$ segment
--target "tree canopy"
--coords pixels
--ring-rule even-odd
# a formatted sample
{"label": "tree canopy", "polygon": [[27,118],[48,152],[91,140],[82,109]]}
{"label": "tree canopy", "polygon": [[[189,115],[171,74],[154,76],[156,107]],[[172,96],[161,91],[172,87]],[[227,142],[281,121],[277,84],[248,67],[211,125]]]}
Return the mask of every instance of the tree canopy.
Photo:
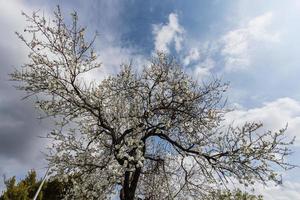
{"label": "tree canopy", "polygon": [[175,59],[163,53],[157,53],[143,69],[138,71],[131,65],[121,65],[119,73],[106,77],[103,81],[88,83],[84,78],[84,74],[102,66],[93,47],[94,38],[88,43],[86,37],[86,29],[78,25],[78,15],[72,12],[72,23],[66,23],[59,8],[54,13],[54,21],[47,21],[45,17],[36,12],[31,15],[24,14],[29,25],[25,29],[23,34],[16,33],[30,50],[28,62],[11,74],[13,80],[21,82],[18,88],[27,92],[28,96],[36,96],[36,104],[48,117],[52,117],[56,122],[56,128],[47,136],[54,141],[47,158],[54,176],[72,181],[73,187],[65,198],[88,199],[110,199],[112,194],[119,190],[120,200],[145,199],[204,199],[219,187],[224,186],[231,180],[247,185],[257,182],[278,181],[280,177],[276,172],[276,167],[287,169],[294,167],[286,162],[286,158],[291,152],[289,147],[293,140],[286,140],[285,128],[276,132],[260,131],[262,123],[247,122],[242,126],[237,127],[221,125],[225,112],[223,94],[228,86],[218,79],[201,83],[188,74]]}

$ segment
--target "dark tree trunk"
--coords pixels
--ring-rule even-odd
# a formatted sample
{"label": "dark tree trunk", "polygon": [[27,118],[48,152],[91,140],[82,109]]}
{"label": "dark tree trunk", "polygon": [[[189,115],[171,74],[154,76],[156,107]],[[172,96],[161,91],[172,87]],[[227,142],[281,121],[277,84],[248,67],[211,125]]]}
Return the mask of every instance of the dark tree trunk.
{"label": "dark tree trunk", "polygon": [[123,200],[134,200],[136,190],[137,186],[141,171],[141,168],[137,168],[134,172],[125,172],[124,182],[123,183],[122,188],[120,192],[120,199]]}

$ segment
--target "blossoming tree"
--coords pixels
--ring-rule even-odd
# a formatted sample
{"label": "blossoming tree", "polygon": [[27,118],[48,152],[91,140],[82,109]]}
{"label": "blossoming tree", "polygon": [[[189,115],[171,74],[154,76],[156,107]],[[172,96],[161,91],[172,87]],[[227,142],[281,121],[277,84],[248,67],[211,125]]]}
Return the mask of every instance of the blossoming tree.
{"label": "blossoming tree", "polygon": [[228,87],[219,80],[200,84],[187,74],[183,70],[174,60],[162,53],[158,53],[141,72],[135,72],[130,65],[124,65],[117,75],[108,77],[101,82],[86,84],[83,74],[101,66],[93,49],[93,41],[87,42],[85,35],[85,29],[79,26],[77,14],[72,13],[72,23],[66,24],[58,7],[54,14],[54,21],[48,21],[36,12],[31,15],[23,13],[29,23],[23,34],[17,33],[18,37],[27,45],[30,51],[28,62],[11,74],[13,80],[20,81],[19,89],[26,91],[29,96],[35,96],[37,105],[46,115],[56,120],[56,128],[47,136],[53,140],[53,146],[50,150],[48,160],[54,176],[64,179],[71,179],[74,187],[66,198],[79,199],[109,199],[113,193],[118,191],[121,200],[144,199],[200,199],[215,189],[231,180],[247,185],[257,182],[278,181],[279,177],[275,172],[277,166],[287,169],[293,167],[284,159],[291,153],[289,147],[291,141],[285,141],[285,128],[275,133],[258,131],[262,123],[246,123],[240,127],[230,127],[225,130],[221,123],[225,113],[222,103],[222,95]]}

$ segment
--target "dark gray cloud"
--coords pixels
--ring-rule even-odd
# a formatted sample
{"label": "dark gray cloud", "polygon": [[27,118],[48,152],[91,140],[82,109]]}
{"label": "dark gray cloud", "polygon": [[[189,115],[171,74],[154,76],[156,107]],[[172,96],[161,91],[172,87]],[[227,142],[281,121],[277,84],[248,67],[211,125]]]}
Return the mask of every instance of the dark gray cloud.
{"label": "dark gray cloud", "polygon": [[[41,131],[42,127],[35,119],[36,117],[34,111],[29,107],[32,106],[27,103],[23,102],[19,99],[8,101],[1,101],[0,112],[0,137],[1,135],[0,144],[0,155],[4,156],[20,158],[24,158],[26,155],[26,150],[32,147],[31,142],[37,135],[41,135]],[[12,91],[7,91],[3,90],[0,92],[5,92],[8,96],[11,95]]]}
{"label": "dark gray cloud", "polygon": [[[38,137],[45,135],[49,127],[48,123],[37,120],[38,114],[34,108],[32,102],[28,100],[21,100],[21,96],[25,95],[11,87],[13,83],[6,80],[7,74],[7,70],[3,70],[2,66],[3,62],[6,58],[0,55],[1,77],[0,83],[1,87],[0,88],[0,176],[4,174],[9,177],[15,175],[19,176],[25,174],[28,170],[33,168],[37,169],[43,166],[45,161],[41,151],[45,151],[44,147],[47,141]],[[0,191],[1,191],[3,184],[1,179],[0,184]]]}
{"label": "dark gray cloud", "polygon": [[[25,21],[21,14],[21,10],[30,11],[27,7],[22,5],[20,2],[10,1],[4,6],[2,0],[0,7],[0,27],[1,25],[0,40],[0,176],[5,175],[8,177],[16,175],[18,177],[22,177],[29,170],[33,168],[40,170],[41,169],[40,173],[42,176],[45,164],[45,160],[42,151],[45,151],[46,140],[38,137],[45,135],[50,126],[49,126],[47,121],[42,122],[37,119],[38,113],[34,108],[31,100],[21,100],[25,96],[24,92],[18,91],[12,86],[18,84],[15,82],[9,81],[10,78],[8,74],[25,62],[27,53],[25,48],[21,41],[18,40],[14,33],[17,30],[22,30]],[[0,194],[3,187],[3,182],[1,178],[0,183]]]}
{"label": "dark gray cloud", "polygon": [[[39,170],[39,175],[43,175],[46,164],[44,155],[40,152],[46,151],[45,147],[48,141],[37,136],[44,136],[51,128],[50,121],[42,121],[38,120],[38,111],[34,109],[33,101],[29,99],[21,100],[25,96],[24,92],[16,90],[13,86],[19,84],[8,80],[10,79],[9,75],[15,68],[19,68],[27,59],[27,50],[25,46],[16,36],[13,32],[23,30],[25,26],[25,20],[21,13],[23,11],[30,14],[34,10],[41,9],[46,15],[50,15],[56,4],[63,3],[56,1],[44,1],[43,4],[39,1],[34,0],[26,2],[20,1],[7,1],[9,2],[0,1],[0,25],[1,29],[0,36],[0,177],[4,174],[8,177],[15,175],[20,178],[24,176],[32,168]],[[117,20],[121,12],[121,7],[117,1],[93,1],[86,4],[80,1],[64,2],[61,6],[64,13],[68,13],[74,10],[80,11],[81,21],[83,24],[88,25],[90,31],[96,31],[95,27],[99,27],[102,41],[106,40],[105,44],[118,41],[120,31],[114,29],[119,26],[121,22]],[[0,180],[0,194],[4,186],[2,180]],[[120,49],[116,48],[117,53]],[[129,56],[126,53],[125,57]]]}
{"label": "dark gray cloud", "polygon": [[[11,73],[14,68],[19,66],[23,60],[24,56],[22,51],[17,51],[13,48],[8,48],[3,45],[0,45],[0,118],[0,156],[5,157],[28,160],[27,157],[30,158],[30,155],[26,155],[26,152],[31,149],[35,145],[32,145],[33,139],[34,138],[41,133],[44,128],[41,123],[36,120],[37,116],[37,112],[34,110],[32,102],[28,100],[21,100],[25,93],[18,91],[12,86],[18,83],[10,81],[9,73]],[[17,44],[12,41],[12,46]]]}

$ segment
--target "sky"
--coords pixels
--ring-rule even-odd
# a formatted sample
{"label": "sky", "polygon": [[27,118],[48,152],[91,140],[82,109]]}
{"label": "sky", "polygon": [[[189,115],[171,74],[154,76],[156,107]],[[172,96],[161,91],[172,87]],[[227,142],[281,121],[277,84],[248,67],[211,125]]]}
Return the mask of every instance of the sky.
{"label": "sky", "polygon": [[[21,11],[29,13],[38,10],[51,18],[53,9],[59,4],[67,20],[71,11],[77,11],[82,25],[85,25],[90,33],[97,31],[99,36],[96,42],[96,49],[104,66],[96,73],[90,74],[89,79],[100,79],[109,74],[113,74],[118,71],[120,64],[131,62],[140,69],[156,51],[163,51],[176,58],[181,65],[190,75],[199,80],[208,80],[213,77],[221,78],[225,82],[229,82],[230,86],[225,96],[228,100],[227,107],[234,110],[226,115],[226,121],[240,124],[249,121],[259,121],[264,122],[264,130],[277,130],[288,125],[287,133],[289,137],[297,136],[293,149],[294,153],[289,161],[300,166],[300,83],[300,60],[299,56],[300,48],[300,1],[294,0],[285,1],[269,0],[262,1],[258,0],[226,0],[192,0],[188,1],[172,0],[159,1],[117,0],[87,0],[83,1],[75,0],[0,0],[0,159],[0,174],[9,177],[15,175],[19,178],[23,178],[27,171],[34,168],[42,175],[46,167],[43,152],[48,141],[39,137],[45,135],[51,128],[51,122],[47,120],[43,121],[37,120],[38,114],[30,99],[22,100],[24,93],[15,89],[9,78],[8,74],[27,61],[27,49],[17,38],[14,32],[23,30],[25,26],[25,20],[21,15]],[[256,186],[257,192],[263,194],[266,200],[291,200],[300,199],[300,169],[295,169],[283,173],[283,186]],[[0,185],[0,190],[4,188],[2,179]]]}

